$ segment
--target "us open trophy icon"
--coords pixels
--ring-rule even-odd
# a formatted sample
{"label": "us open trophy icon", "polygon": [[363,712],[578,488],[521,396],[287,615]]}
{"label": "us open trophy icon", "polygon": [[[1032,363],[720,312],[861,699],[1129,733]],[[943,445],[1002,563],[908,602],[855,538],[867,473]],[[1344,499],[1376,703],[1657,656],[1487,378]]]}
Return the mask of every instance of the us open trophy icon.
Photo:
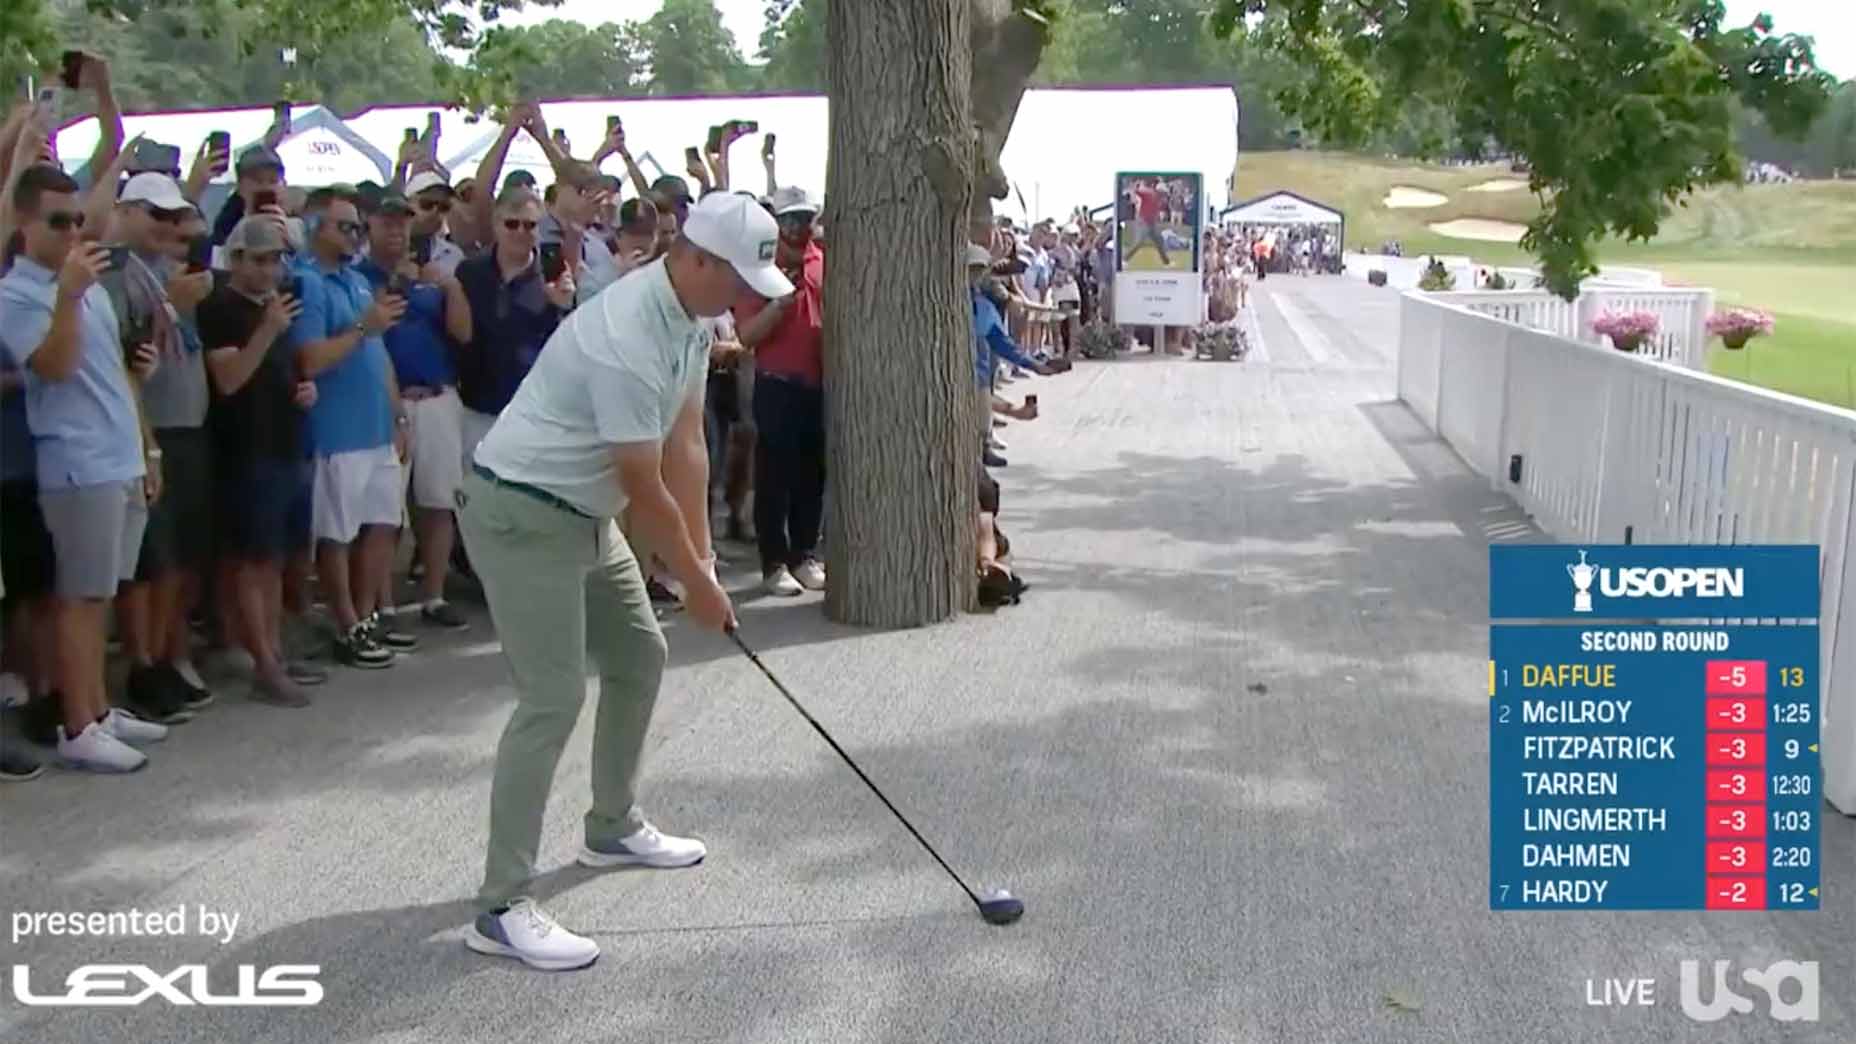
{"label": "us open trophy icon", "polygon": [[1576,564],[1570,564],[1566,567],[1575,587],[1574,604],[1574,611],[1581,613],[1593,612],[1593,604],[1590,589],[1597,572],[1596,568],[1586,562],[1586,553],[1583,549],[1579,551],[1580,561]]}

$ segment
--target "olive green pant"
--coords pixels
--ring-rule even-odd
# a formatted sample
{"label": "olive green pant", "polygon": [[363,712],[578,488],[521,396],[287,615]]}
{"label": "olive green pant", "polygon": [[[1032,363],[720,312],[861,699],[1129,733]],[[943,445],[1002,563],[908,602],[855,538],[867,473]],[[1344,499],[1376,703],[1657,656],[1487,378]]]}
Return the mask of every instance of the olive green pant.
{"label": "olive green pant", "polygon": [[634,555],[612,519],[595,521],[468,473],[461,492],[458,520],[472,566],[482,583],[517,691],[517,704],[499,742],[491,797],[490,832],[485,877],[478,899],[481,909],[494,910],[525,894],[533,874],[546,806],[558,760],[577,722],[586,694],[586,660],[590,655],[599,676],[599,699],[590,762],[592,806],[583,823],[587,844],[600,848],[639,829],[644,820],[633,802],[642,749],[668,651]]}

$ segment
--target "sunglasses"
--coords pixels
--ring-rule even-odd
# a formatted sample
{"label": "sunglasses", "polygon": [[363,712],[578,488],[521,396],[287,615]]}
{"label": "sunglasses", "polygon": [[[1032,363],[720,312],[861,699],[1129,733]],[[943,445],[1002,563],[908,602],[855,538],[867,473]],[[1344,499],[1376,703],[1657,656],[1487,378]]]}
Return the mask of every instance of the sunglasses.
{"label": "sunglasses", "polygon": [[83,212],[66,212],[60,211],[47,214],[44,219],[49,228],[55,231],[67,231],[73,229],[83,229],[87,218]]}
{"label": "sunglasses", "polygon": [[340,221],[336,223],[337,229],[344,234],[353,237],[358,237],[365,231],[365,227],[363,223],[356,221]]}
{"label": "sunglasses", "polygon": [[511,219],[503,220],[503,227],[510,232],[520,231],[534,232],[538,227],[539,222],[531,220]]}
{"label": "sunglasses", "polygon": [[430,212],[448,213],[452,208],[451,202],[447,200],[422,200],[418,202],[419,210]]}
{"label": "sunglasses", "polygon": [[179,224],[187,213],[183,210],[176,210],[170,211],[147,205],[144,210],[153,220],[165,224]]}

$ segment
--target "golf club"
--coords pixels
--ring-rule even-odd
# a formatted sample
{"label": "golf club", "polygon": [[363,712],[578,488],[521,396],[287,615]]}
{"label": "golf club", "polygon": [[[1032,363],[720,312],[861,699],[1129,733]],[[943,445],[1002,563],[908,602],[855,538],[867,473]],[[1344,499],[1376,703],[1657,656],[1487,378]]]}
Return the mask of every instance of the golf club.
{"label": "golf club", "polygon": [[737,629],[731,627],[727,633],[737,646],[794,708],[819,734],[882,802],[939,865],[961,888],[974,903],[983,919],[994,925],[1010,924],[1022,916],[1024,909],[1023,902],[1003,889],[990,890],[982,895],[973,890],[834,739],[822,724],[816,720],[742,639]]}

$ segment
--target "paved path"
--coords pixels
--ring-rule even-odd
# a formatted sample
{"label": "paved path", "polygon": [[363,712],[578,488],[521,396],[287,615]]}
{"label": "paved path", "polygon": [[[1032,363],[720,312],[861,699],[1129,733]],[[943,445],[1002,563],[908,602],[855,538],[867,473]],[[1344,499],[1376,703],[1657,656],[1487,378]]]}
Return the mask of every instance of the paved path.
{"label": "paved path", "polygon": [[[568,868],[585,802],[587,721],[563,761],[544,848],[546,902],[606,948],[594,969],[550,978],[466,953],[457,940],[481,866],[488,769],[510,694],[486,630],[435,642],[395,671],[341,678],[311,713],[273,711],[232,699],[176,733],[149,771],[128,782],[58,774],[0,793],[0,903],[10,911],[206,907],[242,916],[233,941],[26,942],[8,954],[56,976],[85,961],[213,962],[216,977],[245,964],[320,962],[328,999],[317,1009],[276,1013],[149,1007],[45,1016],[0,1002],[0,1040],[29,1042],[791,1041],[806,1042],[1627,1042],[1851,1041],[1856,831],[1842,818],[1826,824],[1824,912],[1789,916],[1493,914],[1486,909],[1486,543],[1537,535],[1392,400],[1397,296],[1350,281],[1282,277],[1258,287],[1256,319],[1268,361],[1217,363],[1137,356],[1036,383],[1047,417],[1006,429],[1005,520],[1034,588],[1020,607],[915,633],[865,634],[825,624],[811,601],[748,606],[745,633],[961,869],[1026,897],[1029,915],[1011,929],[988,928],[812,732],[722,642],[672,628],[674,666],[651,739],[647,802],[662,826],[701,832],[713,859],[696,871],[595,875]],[[1674,1003],[1680,959],[1822,961],[1823,1022],[1781,1032],[1761,1014],[1697,1028]],[[1596,1013],[1583,1004],[1586,979],[1656,977],[1656,1009]]]}

